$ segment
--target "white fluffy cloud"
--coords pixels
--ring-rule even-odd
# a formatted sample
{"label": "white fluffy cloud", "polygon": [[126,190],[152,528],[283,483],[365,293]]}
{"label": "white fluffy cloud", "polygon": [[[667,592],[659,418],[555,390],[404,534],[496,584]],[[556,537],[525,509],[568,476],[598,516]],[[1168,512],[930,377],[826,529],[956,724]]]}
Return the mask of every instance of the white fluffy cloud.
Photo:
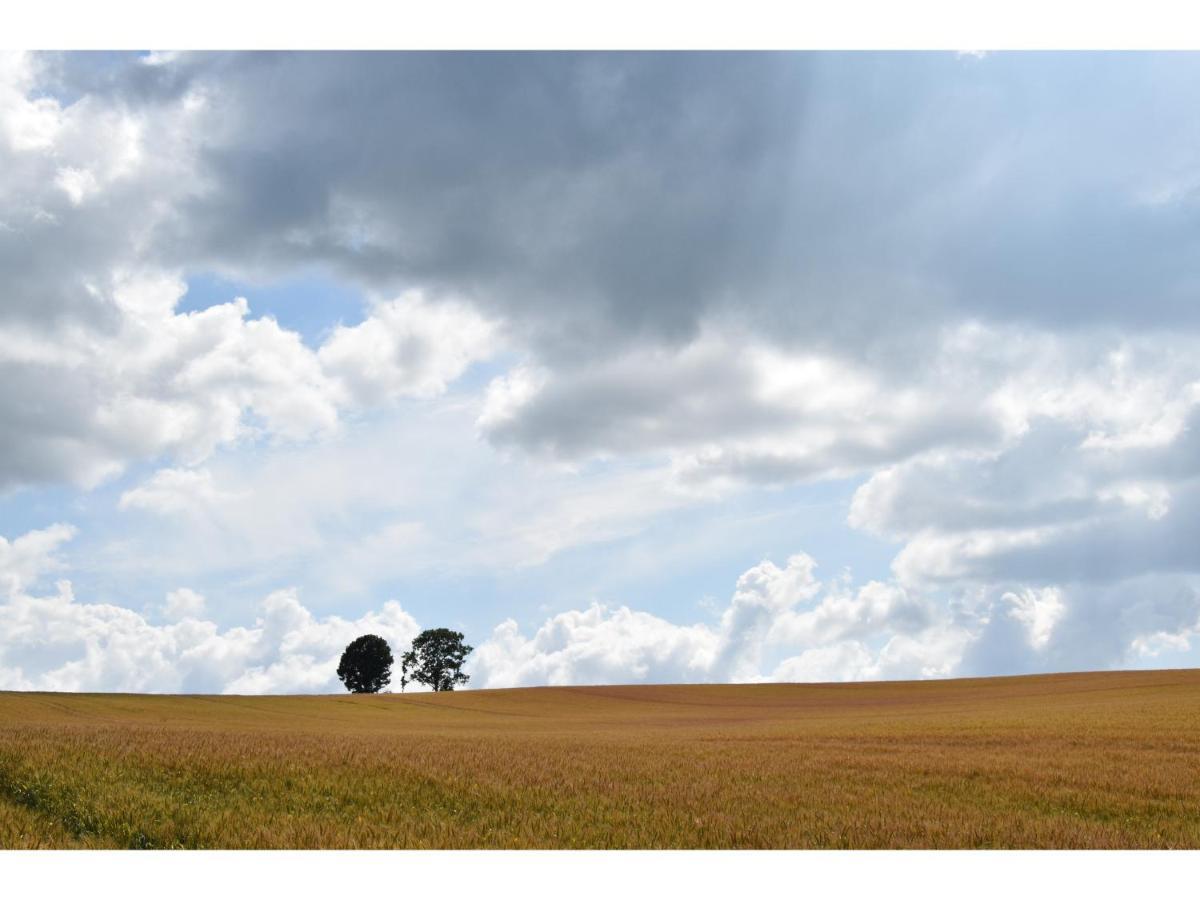
{"label": "white fluffy cloud", "polygon": [[561,612],[527,638],[511,620],[502,623],[478,650],[473,665],[483,687],[585,683],[837,680],[871,677],[925,677],[952,673],[972,634],[935,610],[931,603],[911,598],[899,587],[871,582],[855,590],[840,580],[824,585],[814,577],[815,562],[804,553],[791,557],[783,569],[766,560],[739,577],[732,599],[715,624],[678,625],[647,613],[595,604],[586,610]]}
{"label": "white fluffy cloud", "polygon": [[[12,690],[112,691],[171,693],[326,693],[341,689],[335,671],[342,650],[356,635],[377,632],[395,646],[406,645],[417,633],[415,621],[394,602],[385,603],[380,611],[350,621],[336,616],[316,618],[302,605],[294,591],[278,591],[265,598],[252,625],[225,629],[188,613],[178,621],[158,625],[133,610],[113,605],[83,603],[75,599],[69,582],[62,581],[55,593],[43,596],[16,595],[0,606],[4,637],[0,642],[0,688]],[[171,610],[180,612],[177,598]]]}
{"label": "white fluffy cloud", "polygon": [[458,303],[431,304],[418,292],[410,292],[390,302],[375,304],[364,323],[351,327],[338,326],[320,349],[317,355],[325,372],[338,383],[351,400],[361,406],[377,405],[400,396],[429,397],[441,394],[472,362],[495,354],[499,346],[495,325],[468,306]]}
{"label": "white fluffy cloud", "polygon": [[[0,367],[16,376],[9,384],[14,394],[37,373],[38,420],[26,422],[9,447],[3,476],[8,482],[64,478],[89,486],[121,470],[127,462],[167,454],[186,462],[199,462],[216,448],[256,430],[246,415],[253,414],[266,434],[295,438],[335,427],[338,412],[318,363],[297,337],[269,319],[248,319],[245,299],[178,316],[171,310],[186,287],[177,281],[155,277],[123,279],[97,301],[112,312],[115,327],[103,335],[74,330],[51,340],[10,328],[0,347]],[[15,406],[19,397],[7,393],[2,402]]]}
{"label": "white fluffy cloud", "polygon": [[0,535],[0,592],[12,596],[22,591],[45,573],[62,566],[55,554],[60,545],[74,537],[76,530],[70,525],[59,523],[44,529],[31,531],[10,541]]}
{"label": "white fluffy cloud", "polygon": [[168,592],[162,607],[162,613],[165,618],[175,621],[198,618],[205,612],[206,600],[202,595],[188,588],[181,588]]}
{"label": "white fluffy cloud", "polygon": [[7,594],[0,604],[0,689],[27,690],[247,693],[300,693],[331,692],[341,688],[334,671],[343,648],[355,637],[367,632],[382,635],[393,647],[406,646],[418,630],[415,621],[395,602],[385,602],[380,609],[351,621],[337,616],[317,618],[302,605],[295,590],[274,591],[261,602],[254,624],[223,629],[203,618],[204,599],[185,588],[169,593],[161,610],[165,623],[119,605],[79,602],[68,581],[59,581],[53,593],[34,592],[30,583],[54,566],[56,549],[72,535],[69,528],[57,526],[19,537],[10,544],[0,539],[0,584]]}
{"label": "white fluffy cloud", "polygon": [[[800,553],[782,568],[765,561],[739,578],[733,598],[716,624],[677,625],[646,612],[598,606],[556,615],[527,639],[511,620],[500,624],[471,660],[475,688],[514,685],[646,681],[750,681],[813,678],[836,680],[868,674],[945,674],[961,655],[963,639],[949,622],[936,620],[928,605],[908,598],[900,588],[871,582],[854,591],[844,581],[823,585],[814,576],[815,561]],[[356,620],[314,617],[291,590],[275,591],[262,602],[254,625],[223,630],[203,618],[205,598],[184,587],[169,593],[158,612],[163,622],[116,605],[79,602],[65,580],[49,595],[33,591],[32,584],[55,567],[59,547],[73,536],[70,528],[57,526],[0,544],[7,599],[0,607],[0,685],[10,689],[193,691],[240,693],[318,692],[336,690],[336,659],[348,641],[362,632],[378,633],[397,646],[405,646],[418,631],[417,623],[394,601]],[[904,650],[904,642],[923,645],[926,654]]]}
{"label": "white fluffy cloud", "polygon": [[[1186,650],[1200,630],[1200,593],[1193,584],[1133,581],[1094,597],[1054,586],[997,593],[984,589],[957,595],[948,603],[897,584],[872,581],[855,588],[846,576],[821,582],[811,556],[796,554],[782,568],[767,560],[742,573],[730,601],[714,621],[680,625],[647,612],[598,604],[553,615],[528,638],[512,619],[500,623],[469,660],[473,688],[582,683],[816,681],[922,677],[1146,664],[1162,652]],[[149,615],[116,605],[79,602],[67,580],[48,593],[35,589],[43,576],[59,567],[60,546],[74,534],[68,526],[56,526],[0,543],[0,582],[7,595],[0,607],[0,689],[89,690],[236,693],[320,693],[340,690],[334,671],[342,648],[359,633],[377,633],[401,649],[419,632],[418,623],[393,600],[356,619],[314,616],[291,589],[271,592],[258,607],[253,625],[222,628],[204,618],[205,598],[185,587],[171,592]],[[1099,613],[1106,621],[1098,628],[1092,618]]]}
{"label": "white fluffy cloud", "polygon": [[[394,304],[380,304],[361,326],[339,330],[316,352],[271,318],[251,318],[245,298],[180,315],[173,310],[187,286],[165,275],[122,276],[107,294],[97,293],[97,304],[113,313],[113,327],[105,334],[73,329],[52,339],[13,327],[0,336],[0,369],[14,375],[0,401],[14,407],[28,402],[27,388],[37,393],[37,414],[14,433],[0,463],[0,482],[66,478],[88,487],[121,470],[128,462],[165,455],[187,465],[202,462],[220,446],[251,439],[294,440],[334,433],[344,411],[408,396],[437,395],[473,361],[492,353],[487,324],[463,307],[437,307],[414,295]],[[149,503],[148,496],[134,496],[127,503]]]}
{"label": "white fluffy cloud", "polygon": [[1187,652],[1200,632],[1200,591],[1194,581],[1162,579],[1127,582],[1099,593],[1050,586],[1001,592],[990,589],[935,595],[920,595],[893,583],[870,582],[854,590],[839,580],[824,585],[810,580],[811,560],[800,555],[781,569],[767,561],[743,574],[731,602],[716,624],[679,625],[641,611],[597,605],[552,616],[528,638],[512,620],[502,623],[478,650],[472,665],[480,687],[586,683],[814,681],[901,679],[1151,666],[1162,651]]}

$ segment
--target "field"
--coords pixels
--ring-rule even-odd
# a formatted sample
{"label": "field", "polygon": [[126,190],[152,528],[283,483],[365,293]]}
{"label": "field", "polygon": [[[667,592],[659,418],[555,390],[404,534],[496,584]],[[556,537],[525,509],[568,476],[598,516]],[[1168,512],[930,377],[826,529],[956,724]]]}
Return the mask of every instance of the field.
{"label": "field", "polygon": [[1141,848],[1200,847],[1200,670],[835,685],[663,686],[552,688],[377,696],[229,697],[0,693],[0,847],[277,848]]}

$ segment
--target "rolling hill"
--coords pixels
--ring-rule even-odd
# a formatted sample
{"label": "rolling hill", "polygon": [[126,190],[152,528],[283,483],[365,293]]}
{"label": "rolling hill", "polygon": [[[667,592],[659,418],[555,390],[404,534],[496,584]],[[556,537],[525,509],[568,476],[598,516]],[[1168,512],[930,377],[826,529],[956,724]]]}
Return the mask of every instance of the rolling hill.
{"label": "rolling hill", "polygon": [[399,695],[248,697],[23,693],[0,693],[0,847],[311,848],[697,848],[1200,847],[1200,670],[1173,670],[881,683],[562,687]]}

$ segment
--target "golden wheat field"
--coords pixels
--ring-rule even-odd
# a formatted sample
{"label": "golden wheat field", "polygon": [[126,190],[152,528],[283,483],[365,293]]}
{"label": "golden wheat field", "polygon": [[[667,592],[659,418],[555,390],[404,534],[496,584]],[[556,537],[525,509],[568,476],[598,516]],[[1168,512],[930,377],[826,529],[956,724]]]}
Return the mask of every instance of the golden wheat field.
{"label": "golden wheat field", "polygon": [[1200,670],[828,685],[650,686],[513,689],[414,695],[255,697],[0,693],[0,846],[7,848],[1142,848],[1200,847]]}

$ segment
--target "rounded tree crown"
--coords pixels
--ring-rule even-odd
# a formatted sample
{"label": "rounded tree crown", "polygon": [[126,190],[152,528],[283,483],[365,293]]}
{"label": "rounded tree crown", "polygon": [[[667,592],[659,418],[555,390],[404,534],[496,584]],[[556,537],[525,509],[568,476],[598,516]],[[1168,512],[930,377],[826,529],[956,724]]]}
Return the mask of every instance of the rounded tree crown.
{"label": "rounded tree crown", "polygon": [[389,683],[391,674],[391,666],[394,660],[388,642],[377,635],[369,634],[358,637],[348,645],[343,653],[336,673],[349,691],[356,693],[376,693]]}

